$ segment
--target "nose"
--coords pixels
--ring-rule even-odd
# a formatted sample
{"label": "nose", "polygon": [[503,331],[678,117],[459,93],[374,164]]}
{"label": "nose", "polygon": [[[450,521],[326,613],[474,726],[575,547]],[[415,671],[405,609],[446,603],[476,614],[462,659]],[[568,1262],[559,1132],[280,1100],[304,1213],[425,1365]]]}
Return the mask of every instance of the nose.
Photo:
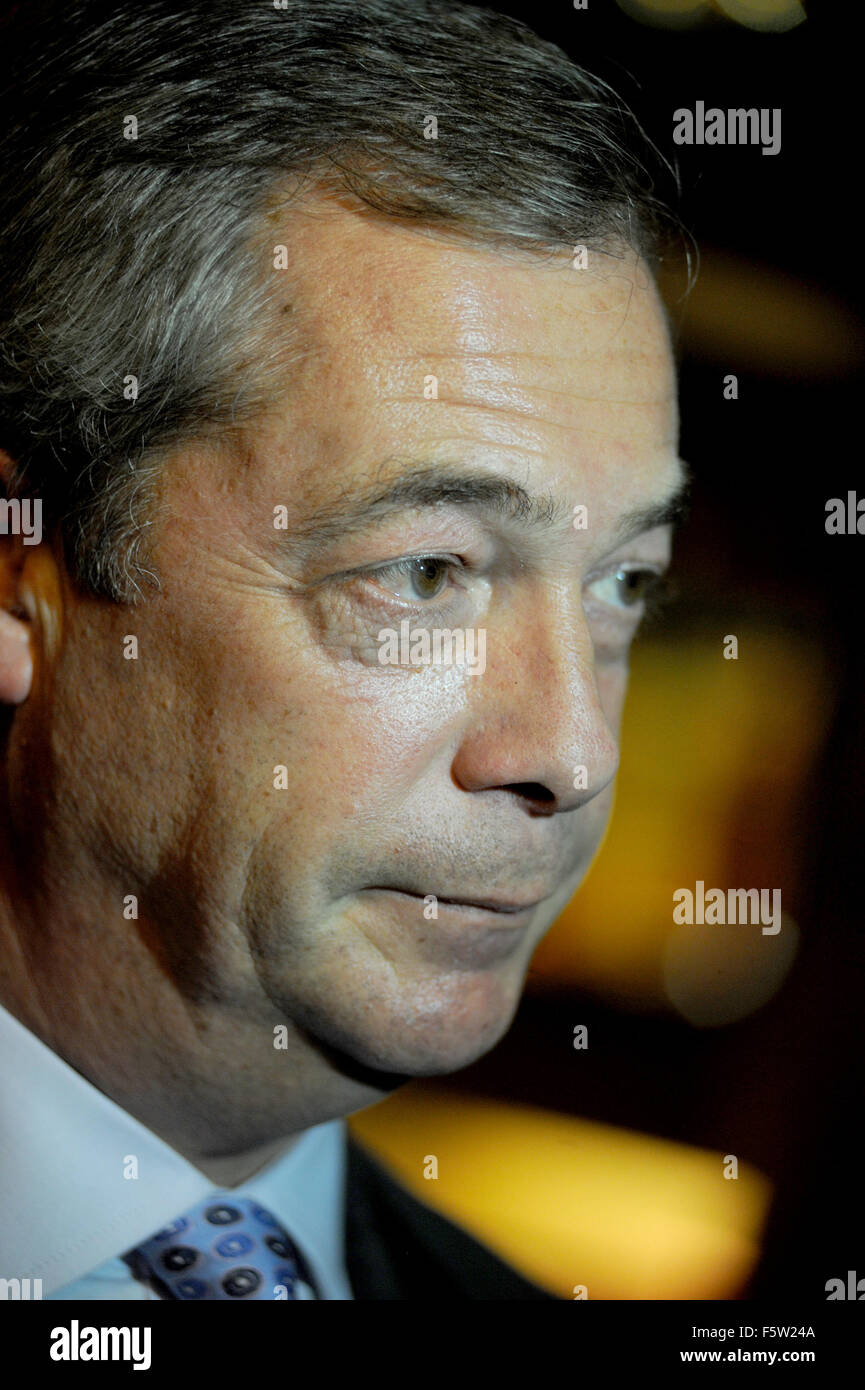
{"label": "nose", "polygon": [[469,717],[452,764],[452,773],[459,786],[468,791],[507,790],[524,800],[528,808],[541,815],[577,808],[596,797],[615,778],[619,760],[618,742],[599,694],[593,643],[579,598],[553,596],[543,603],[527,596],[518,604],[512,604],[486,630],[486,670],[471,681]]}

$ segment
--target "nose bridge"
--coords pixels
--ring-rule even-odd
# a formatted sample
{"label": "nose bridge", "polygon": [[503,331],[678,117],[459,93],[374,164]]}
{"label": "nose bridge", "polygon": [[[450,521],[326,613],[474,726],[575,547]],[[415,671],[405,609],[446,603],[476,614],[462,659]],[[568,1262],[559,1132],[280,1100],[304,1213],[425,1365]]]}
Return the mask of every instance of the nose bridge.
{"label": "nose bridge", "polygon": [[603,708],[596,676],[594,647],[579,592],[561,595],[558,603],[537,605],[526,640],[531,642],[543,674],[535,691],[527,690],[528,699],[547,720],[551,739],[550,753],[556,764],[567,762],[573,783],[576,768],[585,767],[588,787],[606,785],[618,764],[618,745]]}

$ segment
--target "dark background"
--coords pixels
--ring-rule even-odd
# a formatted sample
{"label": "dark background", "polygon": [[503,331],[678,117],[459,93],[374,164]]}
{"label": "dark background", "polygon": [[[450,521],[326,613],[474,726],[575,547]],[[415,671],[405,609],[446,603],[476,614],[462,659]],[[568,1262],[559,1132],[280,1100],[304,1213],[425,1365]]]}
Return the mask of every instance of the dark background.
{"label": "dark background", "polygon": [[[697,475],[692,519],[678,541],[676,568],[682,597],[666,623],[703,618],[723,634],[747,619],[800,631],[820,649],[833,675],[826,739],[815,767],[802,767],[793,827],[777,850],[795,861],[801,948],[791,973],[773,1001],[740,1023],[707,1029],[591,991],[529,989],[511,1032],[491,1054],[446,1082],[455,1090],[533,1104],[744,1156],[768,1176],[777,1189],[760,1265],[739,1298],[825,1300],[825,1281],[865,1267],[861,1193],[865,945],[861,911],[865,767],[862,575],[865,537],[826,535],[826,501],[865,486],[859,427],[863,248],[857,212],[863,154],[858,109],[860,47],[852,28],[855,4],[842,13],[811,4],[808,21],[788,33],[758,33],[722,20],[678,33],[637,23],[610,0],[590,0],[589,10],[501,3],[489,7],[524,20],[620,91],[664,155],[678,162],[682,185],[679,211],[698,242],[715,293],[694,292],[694,325],[685,305],[680,338],[681,451]],[[781,152],[765,157],[758,147],[678,147],[672,143],[673,110],[699,101],[722,107],[782,108]],[[590,1025],[593,1064],[575,1073],[568,1042],[574,1018]],[[738,375],[739,401],[724,401],[721,386],[726,373]],[[751,815],[772,819],[771,795]]]}

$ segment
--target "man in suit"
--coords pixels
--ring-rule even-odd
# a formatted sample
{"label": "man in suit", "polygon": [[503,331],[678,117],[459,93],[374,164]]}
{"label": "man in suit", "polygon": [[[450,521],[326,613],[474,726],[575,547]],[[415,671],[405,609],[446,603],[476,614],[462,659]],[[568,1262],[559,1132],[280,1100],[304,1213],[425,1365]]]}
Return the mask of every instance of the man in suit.
{"label": "man in suit", "polygon": [[0,698],[4,702],[0,911],[2,1066],[2,1277],[39,1279],[50,1298],[543,1297],[465,1234],[416,1202],[346,1137],[344,1119],[413,1077],[451,1073],[494,1047],[512,1021],[534,947],[579,886],[610,814],[629,650],[649,593],[665,573],[682,486],[672,349],[652,271],[662,210],[645,188],[651,149],[605,87],[519,25],[478,9],[404,0],[146,3],[23,6],[5,35],[16,58],[3,100],[2,539],[0,558]]}

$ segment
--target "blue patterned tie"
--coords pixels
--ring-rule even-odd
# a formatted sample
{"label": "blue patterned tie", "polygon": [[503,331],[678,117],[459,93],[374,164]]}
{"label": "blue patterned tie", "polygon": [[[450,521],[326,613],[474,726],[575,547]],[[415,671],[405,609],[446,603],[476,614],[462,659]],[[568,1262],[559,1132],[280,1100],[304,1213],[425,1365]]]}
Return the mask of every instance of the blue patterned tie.
{"label": "blue patterned tie", "polygon": [[319,1296],[308,1265],[282,1225],[268,1210],[252,1199],[228,1192],[214,1193],[123,1257],[136,1277],[152,1284],[163,1298],[186,1300],[260,1300],[313,1299]]}

